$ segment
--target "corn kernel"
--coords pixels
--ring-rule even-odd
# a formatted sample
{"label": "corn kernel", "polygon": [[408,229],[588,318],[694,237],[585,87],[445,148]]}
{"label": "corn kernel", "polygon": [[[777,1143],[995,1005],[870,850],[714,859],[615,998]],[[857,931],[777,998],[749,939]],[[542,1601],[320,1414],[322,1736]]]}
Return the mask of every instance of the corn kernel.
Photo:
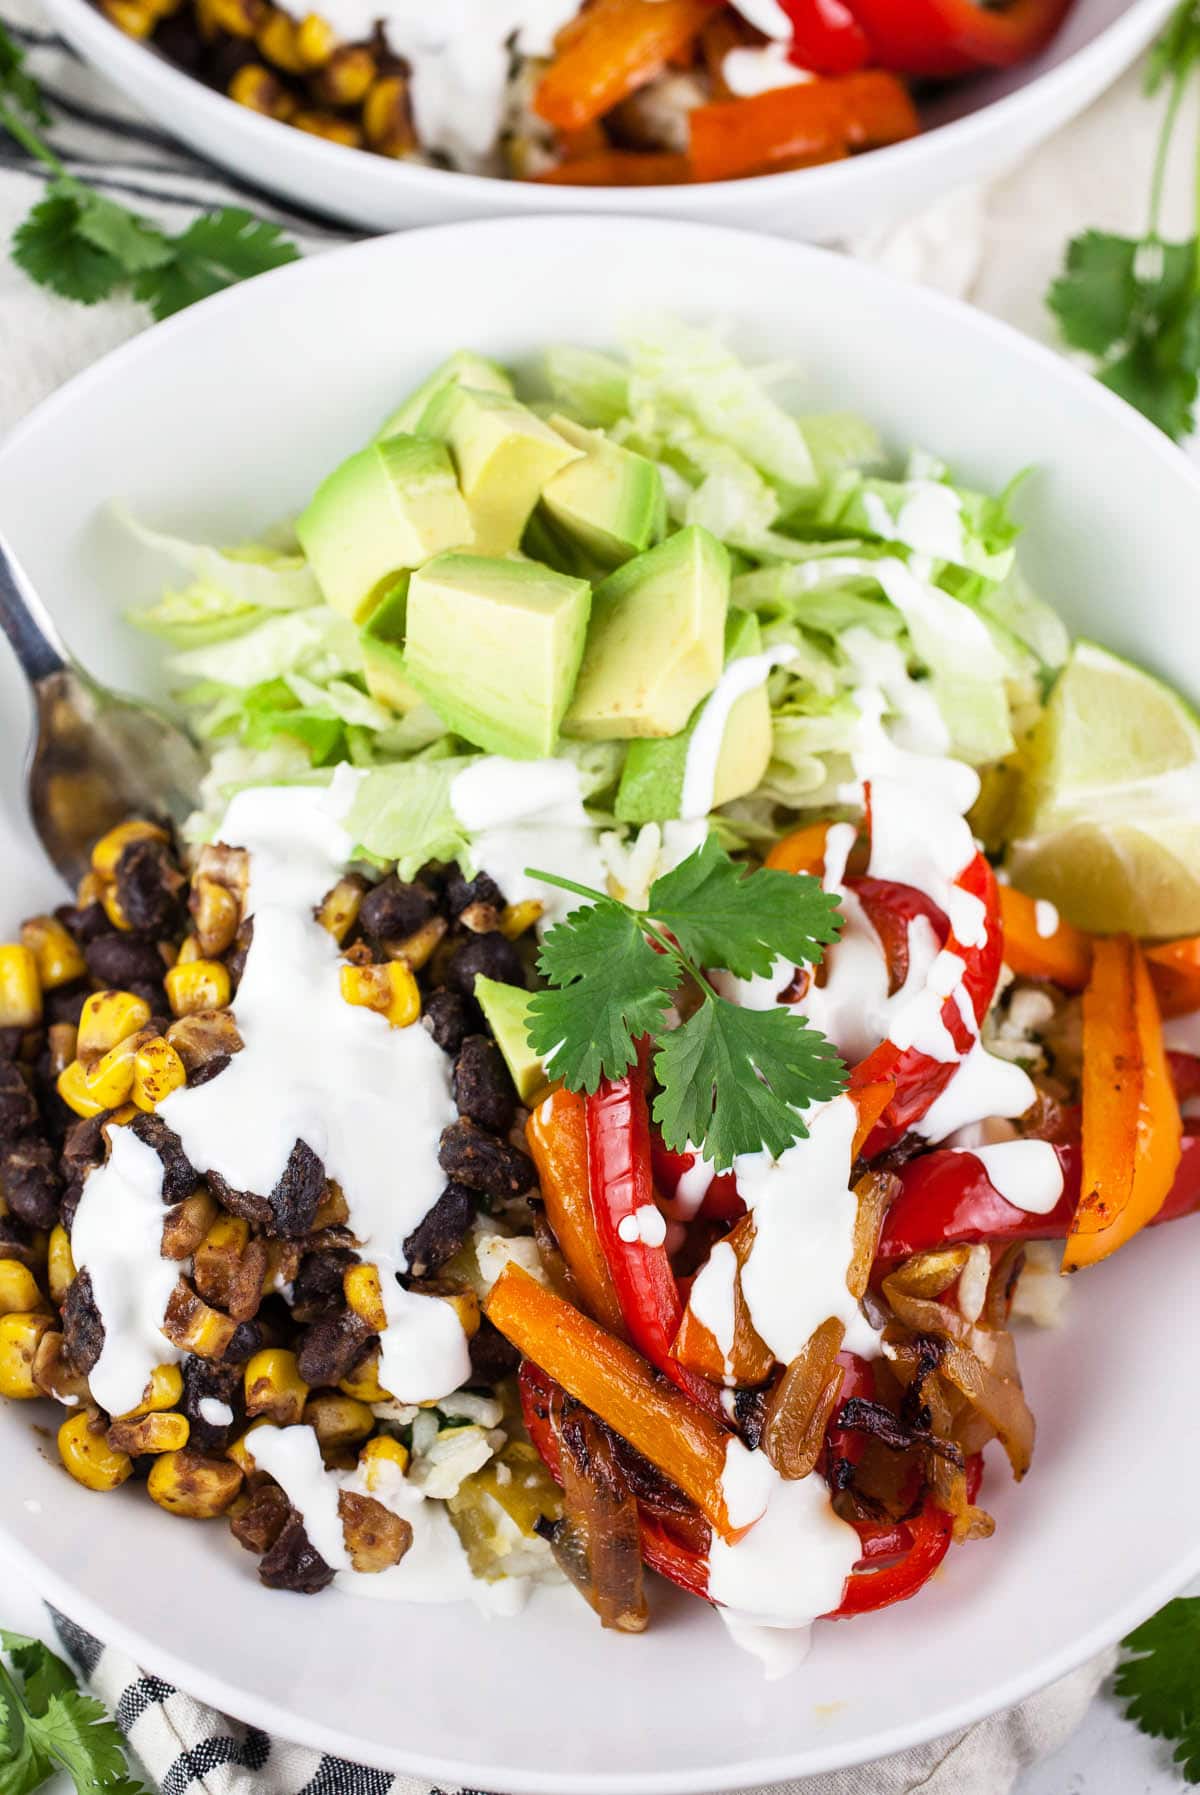
{"label": "corn kernel", "polygon": [[86,1378],[75,1369],[66,1352],[64,1335],[53,1327],[39,1341],[33,1367],[33,1378],[41,1393],[68,1406],[85,1405],[91,1400]]}
{"label": "corn kernel", "polygon": [[57,1093],[75,1114],[85,1119],[104,1112],[105,1105],[89,1094],[86,1085],[87,1073],[83,1062],[77,1059],[65,1068],[56,1081]]}
{"label": "corn kernel", "polygon": [[153,1412],[137,1418],[117,1418],[108,1428],[107,1439],[111,1448],[136,1456],[178,1451],[187,1445],[190,1433],[190,1425],[186,1416],[177,1412]]}
{"label": "corn kernel", "polygon": [[87,1093],[107,1109],[115,1109],[129,1100],[133,1091],[136,1058],[143,1043],[143,1030],[116,1044],[100,1057],[86,1073],[85,1086]]}
{"label": "corn kernel", "polygon": [[189,902],[189,908],[202,954],[206,958],[214,958],[225,952],[233,944],[240,921],[240,907],[237,896],[224,885],[208,877],[196,876]]}
{"label": "corn kernel", "polygon": [[218,1215],[217,1205],[207,1189],[202,1186],[165,1213],[162,1232],[161,1251],[163,1258],[182,1260],[199,1251]]}
{"label": "corn kernel", "polygon": [[514,904],[507,905],[501,913],[499,924],[500,931],[508,940],[515,940],[530,929],[542,916],[544,907],[540,901],[528,899]]}
{"label": "corn kernel", "polygon": [[0,1027],[25,1029],[38,1026],[42,1017],[42,995],[35,956],[24,943],[0,944]]}
{"label": "corn kernel", "polygon": [[340,46],[321,71],[316,84],[320,98],[327,104],[338,107],[355,106],[364,99],[376,76],[376,61],[369,49],[362,45],[352,46]]}
{"label": "corn kernel", "polygon": [[328,61],[337,44],[336,35],[328,22],[316,14],[310,13],[301,20],[296,32],[296,53],[303,67],[310,69],[318,68]]}
{"label": "corn kernel", "polygon": [[392,1027],[408,1027],[420,1016],[420,993],[411,969],[401,961],[394,961],[382,966],[343,966],[341,973],[341,994],[348,1003],[373,1010],[385,1016]]}
{"label": "corn kernel", "polygon": [[61,1225],[56,1225],[50,1234],[48,1245],[48,1263],[47,1274],[49,1291],[54,1302],[60,1305],[76,1275],[76,1270],[68,1234]]}
{"label": "corn kernel", "polygon": [[87,1488],[97,1491],[105,1491],[117,1488],[129,1478],[133,1469],[132,1459],[127,1453],[113,1451],[106,1440],[106,1430],[102,1421],[87,1411],[79,1411],[63,1423],[57,1434],[58,1449],[64,1466],[75,1479]]}
{"label": "corn kernel", "polygon": [[141,0],[100,0],[104,13],[122,32],[131,37],[141,39],[148,37],[153,29],[155,16],[150,6]]}
{"label": "corn kernel", "polygon": [[362,131],[356,124],[331,112],[315,109],[296,111],[291,121],[294,127],[307,133],[349,148],[361,148],[363,141]]}
{"label": "corn kernel", "polygon": [[21,930],[21,940],[34,956],[39,980],[43,990],[54,989],[83,977],[86,972],[86,964],[83,954],[69,932],[57,918],[42,915],[32,918],[24,923]]}
{"label": "corn kernel", "polygon": [[243,1480],[241,1469],[227,1458],[210,1458],[188,1449],[180,1451],[168,1451],[157,1457],[147,1480],[147,1489],[151,1499],[169,1512],[188,1518],[204,1519],[213,1518],[225,1512],[238,1495]]}
{"label": "corn kernel", "polygon": [[203,959],[203,955],[197,937],[193,934],[188,934],[180,945],[176,957],[175,965],[182,966]]}
{"label": "corn kernel", "polygon": [[101,892],[100,901],[108,919],[115,929],[128,932],[132,926],[121,903],[115,883],[109,882],[104,884]]}
{"label": "corn kernel", "polygon": [[375,1332],[381,1332],[387,1327],[387,1315],[383,1302],[379,1273],[374,1265],[358,1264],[347,1267],[343,1276],[344,1295],[351,1309]]}
{"label": "corn kernel", "polygon": [[409,108],[407,86],[403,78],[398,76],[385,76],[375,82],[366,96],[361,112],[367,143],[377,152],[397,159],[415,149],[415,137]]}
{"label": "corn kernel", "polygon": [[41,1339],[52,1327],[51,1317],[43,1313],[15,1312],[0,1316],[0,1395],[15,1400],[33,1399],[42,1394],[34,1378],[34,1364]]}
{"label": "corn kernel", "polygon": [[140,1110],[151,1111],[172,1092],[186,1085],[186,1073],[182,1059],[171,1044],[163,1036],[154,1036],[138,1049],[135,1060],[132,1087],[132,1099]]}
{"label": "corn kernel", "polygon": [[338,881],[326,895],[316,913],[316,919],[334,938],[340,946],[358,919],[364,892],[364,882],[355,876],[349,874]]}
{"label": "corn kernel", "polygon": [[202,1358],[211,1359],[221,1357],[229,1347],[238,1326],[229,1317],[206,1304],[182,1277],[176,1285],[168,1301],[161,1326],[164,1334],[176,1347]]}
{"label": "corn kernel", "polygon": [[255,34],[256,45],[269,63],[287,73],[299,74],[304,66],[298,53],[296,41],[297,31],[295,22],[284,12],[276,10],[270,12]]}
{"label": "corn kernel", "polygon": [[355,1445],[370,1434],[376,1422],[370,1406],[347,1396],[331,1392],[322,1392],[309,1397],[303,1412],[303,1421],[314,1428],[322,1451]]}
{"label": "corn kernel", "polygon": [[77,1056],[78,1034],[76,1026],[69,1023],[52,1023],[47,1032],[47,1061],[49,1074],[56,1078]]}
{"label": "corn kernel", "polygon": [[123,849],[132,842],[146,840],[165,842],[169,840],[167,831],[159,825],[144,819],[132,818],[111,829],[97,841],[92,851],[91,862],[93,870],[102,878],[114,878]]}
{"label": "corn kernel", "polygon": [[409,937],[387,942],[384,947],[389,960],[402,963],[412,970],[418,970],[427,963],[447,932],[448,924],[444,917],[432,917]]}
{"label": "corn kernel", "polygon": [[248,1479],[256,1472],[256,1465],[248,1441],[257,1428],[274,1425],[266,1416],[251,1422],[243,1434],[229,1444],[226,1449],[226,1456],[233,1461]]}
{"label": "corn kernel", "polygon": [[366,1358],[361,1361],[347,1377],[339,1381],[338,1389],[344,1394],[366,1404],[383,1403],[391,1400],[391,1394],[379,1382],[380,1351],[376,1347]]}
{"label": "corn kernel", "polygon": [[381,1434],[367,1441],[359,1455],[359,1464],[364,1467],[367,1490],[372,1493],[385,1484],[387,1479],[386,1467],[393,1466],[402,1474],[406,1473],[410,1460],[408,1449],[399,1441],[388,1435]]}
{"label": "corn kernel", "polygon": [[244,1369],[244,1385],[247,1416],[264,1416],[282,1427],[301,1420],[310,1388],[300,1375],[295,1353],[279,1348],[265,1348],[251,1356]]}
{"label": "corn kernel", "polygon": [[178,1017],[203,1011],[224,1009],[229,1003],[231,988],[228,970],[218,961],[198,959],[185,964],[177,964],[165,973],[165,986],[172,1013]]}
{"label": "corn kernel", "polygon": [[341,1186],[334,1180],[328,1180],[325,1192],[313,1216],[312,1231],[347,1225],[349,1221],[349,1207]]}
{"label": "corn kernel", "polygon": [[106,990],[89,994],[83,1005],[78,1028],[77,1052],[85,1061],[103,1054],[147,1025],[151,1014],[149,1006],[143,999],[130,992],[118,990]]}
{"label": "corn kernel", "polygon": [[286,122],[296,110],[297,101],[271,70],[262,64],[250,63],[238,70],[229,83],[228,96],[237,103],[262,115]]}
{"label": "corn kernel", "polygon": [[198,0],[197,11],[201,25],[207,34],[223,31],[240,38],[251,38],[261,21],[264,8],[259,0]]}
{"label": "corn kernel", "polygon": [[122,1420],[134,1420],[152,1413],[168,1411],[176,1407],[182,1397],[183,1387],[182,1376],[178,1364],[160,1364],[153,1371],[138,1405],[115,1419]]}
{"label": "corn kernel", "polygon": [[12,1259],[0,1259],[0,1316],[36,1311],[44,1307],[44,1300],[33,1274],[22,1262]]}

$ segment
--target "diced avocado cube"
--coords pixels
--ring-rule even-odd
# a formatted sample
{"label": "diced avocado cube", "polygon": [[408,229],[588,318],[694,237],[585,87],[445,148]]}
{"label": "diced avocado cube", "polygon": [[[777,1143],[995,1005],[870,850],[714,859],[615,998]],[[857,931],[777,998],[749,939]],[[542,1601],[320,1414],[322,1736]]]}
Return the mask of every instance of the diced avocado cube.
{"label": "diced avocado cube", "polygon": [[542,757],[552,754],[583,654],[591,601],[590,585],[530,561],[486,558],[472,554],[443,554],[413,574],[408,586],[405,663],[408,679],[454,731],[488,752],[520,758]]}
{"label": "diced avocado cube", "polygon": [[405,572],[382,597],[359,632],[363,655],[365,677],[369,695],[403,716],[421,703],[420,695],[407,677],[404,660],[404,653],[409,575]]}
{"label": "diced avocado cube", "polygon": [[376,440],[382,440],[397,434],[420,433],[425,412],[446,389],[462,385],[485,391],[489,390],[511,395],[514,389],[511,379],[500,365],[468,350],[460,350],[451,355],[387,418],[377,433]]}
{"label": "diced avocado cube", "polygon": [[582,459],[582,450],[569,443],[525,405],[505,394],[462,387],[448,387],[425,413],[424,429],[449,446],[474,528],[474,541],[479,554],[501,556],[517,548],[530,516],[546,483],[568,463]]}
{"label": "diced avocado cube", "polygon": [[530,992],[477,974],[474,985],[474,993],[508,1068],[521,1101],[528,1102],[547,1082],[542,1060],[532,1050],[527,1039],[527,1017],[530,1000]]}
{"label": "diced avocado cube", "polygon": [[474,540],[471,519],[445,446],[422,436],[396,436],[368,446],[345,461],[325,479],[296,523],[296,533],[328,604],[356,622],[365,616],[398,574],[447,549],[466,546]]}
{"label": "diced avocado cube", "polygon": [[667,521],[666,498],[660,469],[649,459],[556,413],[549,420],[551,427],[583,453],[583,458],[564,467],[543,487],[541,504],[550,517],[604,568],[615,568],[655,544],[665,533]]}
{"label": "diced avocado cube", "polygon": [[[679,818],[688,754],[698,721],[708,701],[706,696],[695,709],[685,730],[669,739],[636,741],[630,744],[614,806],[617,820],[637,824]],[[772,724],[765,676],[762,684],[738,697],[730,710],[723,734],[714,783],[713,806],[725,804],[754,790],[762,780],[771,756]],[[761,629],[754,614],[731,607],[725,631],[726,665],[761,650]]]}
{"label": "diced avocado cube", "polygon": [[724,546],[704,528],[691,525],[617,569],[595,589],[586,653],[563,729],[569,735],[594,739],[674,736],[685,728],[697,704],[715,685],[724,664],[724,635],[730,583],[730,562]]}

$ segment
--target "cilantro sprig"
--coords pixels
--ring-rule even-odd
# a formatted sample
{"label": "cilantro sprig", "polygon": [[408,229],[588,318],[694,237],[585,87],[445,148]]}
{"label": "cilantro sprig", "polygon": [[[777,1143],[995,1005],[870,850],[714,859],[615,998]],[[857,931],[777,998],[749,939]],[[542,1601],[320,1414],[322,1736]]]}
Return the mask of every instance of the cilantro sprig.
{"label": "cilantro sprig", "polygon": [[28,1795],[60,1771],[67,1771],[80,1795],[103,1791],[108,1795],[146,1795],[142,1784],[130,1776],[121,1734],[101,1702],[81,1693],[69,1666],[39,1641],[22,1635],[0,1631],[0,1646],[11,1657],[11,1671],[0,1658],[0,1795]]}
{"label": "cilantro sprig", "polygon": [[[652,1109],[669,1149],[698,1148],[723,1171],[740,1155],[765,1149],[776,1156],[807,1132],[799,1111],[844,1090],[847,1073],[831,1044],[787,1005],[758,1010],[732,1004],[716,989],[704,969],[717,967],[743,979],[766,975],[780,956],[798,966],[816,963],[841,930],[839,904],[815,879],[766,868],[752,871],[732,860],[710,835],[702,847],[652,885],[645,911],[550,873],[530,869],[530,876],[589,900],[545,934],[537,965],[548,986],[531,998],[526,1028],[531,1045],[571,1090],[594,1092],[604,1077],[618,1078],[637,1060],[640,1037],[652,1039],[658,1092]],[[688,1020],[672,1027],[674,995],[685,984],[699,997]]]}
{"label": "cilantro sprig", "polygon": [[24,67],[24,52],[0,25],[0,127],[55,177],[14,233],[11,246],[12,258],[32,280],[71,300],[90,305],[121,292],[129,292],[159,320],[234,283],[296,259],[300,253],[278,226],[256,218],[243,208],[227,207],[200,215],[182,233],[171,234],[70,174],[40,133],[51,118],[38,84]]}
{"label": "cilantro sprig", "polygon": [[[1174,133],[1188,81],[1200,62],[1200,0],[1182,0],[1153,50],[1147,67],[1146,92],[1153,95],[1166,89],[1167,98],[1154,161],[1146,231],[1136,239],[1090,229],[1069,243],[1063,270],[1046,295],[1066,343],[1094,358],[1096,376],[1176,440],[1192,433],[1200,381],[1200,249],[1195,235],[1177,243],[1164,240],[1159,229],[1166,172]],[[1195,175],[1197,222],[1200,229],[1200,154]]]}
{"label": "cilantro sprig", "polygon": [[1200,1596],[1175,1599],[1122,1641],[1128,1654],[1116,1672],[1115,1691],[1129,1718],[1145,1733],[1174,1743],[1174,1757],[1186,1782],[1200,1785]]}

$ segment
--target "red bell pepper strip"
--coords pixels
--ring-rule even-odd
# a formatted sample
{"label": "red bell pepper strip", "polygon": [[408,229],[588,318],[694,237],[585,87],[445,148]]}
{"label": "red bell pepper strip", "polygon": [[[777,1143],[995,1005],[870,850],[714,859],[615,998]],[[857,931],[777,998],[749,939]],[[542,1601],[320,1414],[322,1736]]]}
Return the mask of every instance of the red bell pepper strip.
{"label": "red bell pepper strip", "polygon": [[945,912],[918,888],[902,883],[863,876],[846,878],[846,885],[857,897],[870,923],[879,937],[887,960],[891,990],[896,990],[904,984],[909,971],[909,925],[919,917],[924,917],[930,924],[939,942],[945,945],[950,933],[950,924]]}
{"label": "red bell pepper strip", "polygon": [[[917,1516],[891,1527],[859,1527],[864,1554],[846,1582],[840,1607],[821,1618],[844,1619],[879,1610],[914,1596],[929,1580],[947,1555],[953,1534],[953,1517],[939,1507],[929,1495]],[[967,1497],[974,1502],[982,1481],[982,1457],[976,1453],[967,1463]]]}
{"label": "red bell pepper strip", "polygon": [[846,1403],[853,1399],[873,1400],[875,1396],[875,1378],[872,1364],[855,1353],[843,1351],[837,1355],[837,1362],[844,1370],[841,1392],[827,1428],[824,1454],[819,1467],[822,1474],[835,1492],[845,1487],[848,1471],[860,1462],[866,1447],[867,1437],[863,1431],[843,1429],[840,1425],[840,1418]]}
{"label": "red bell pepper strip", "polygon": [[1167,1055],[1168,1066],[1177,1099],[1181,1105],[1187,1101],[1200,1096],[1200,1057],[1183,1052],[1169,1051]]}
{"label": "red bell pepper strip", "polygon": [[791,22],[793,34],[788,56],[795,65],[824,75],[848,73],[865,66],[869,53],[867,38],[847,0],[781,0],[783,8]]}
{"label": "red bell pepper strip", "polygon": [[647,1211],[654,1220],[660,1216],[654,1200],[649,1119],[643,1072],[636,1066],[620,1079],[603,1081],[597,1092],[585,1098],[590,1198],[598,1236],[613,1277],[629,1337],[641,1353],[705,1411],[723,1422],[725,1418],[717,1388],[672,1358],[671,1347],[682,1319],[683,1304],[665,1245],[642,1237],[641,1226]]}
{"label": "red bell pepper strip", "polygon": [[1012,0],[1000,7],[981,4],[976,0],[848,0],[855,18],[867,38],[872,63],[912,75],[943,77],[965,73],[980,67],[1007,67],[1034,56],[1052,39],[1072,0]]}

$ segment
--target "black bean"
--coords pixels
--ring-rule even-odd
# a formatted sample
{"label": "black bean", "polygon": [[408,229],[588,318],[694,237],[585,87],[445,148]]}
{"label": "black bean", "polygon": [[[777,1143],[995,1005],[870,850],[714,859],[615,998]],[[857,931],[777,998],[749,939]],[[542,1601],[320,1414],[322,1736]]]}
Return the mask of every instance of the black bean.
{"label": "black bean", "polygon": [[119,856],[115,871],[117,897],[124,914],[132,929],[159,936],[173,932],[179,920],[179,895],[185,881],[167,845],[152,839],[136,839],[126,843]]}
{"label": "black bean", "polygon": [[30,1270],[39,1271],[44,1267],[45,1244],[36,1231],[31,1229],[10,1212],[0,1216],[0,1259],[15,1259]]}
{"label": "black bean", "polygon": [[344,1274],[346,1269],[356,1261],[356,1254],[350,1250],[337,1248],[305,1254],[293,1283],[292,1313],[301,1323],[309,1323],[340,1311],[344,1302]]}
{"label": "black bean", "polygon": [[13,1061],[0,1061],[0,1141],[12,1140],[37,1124],[38,1117],[36,1101],[20,1070]]}
{"label": "black bean", "polygon": [[18,1027],[11,1026],[0,1029],[0,1062],[14,1062],[20,1058],[25,1031]]}
{"label": "black bean", "polygon": [[97,983],[115,989],[131,989],[136,985],[149,985],[157,991],[156,1004],[162,1004],[162,979],[166,965],[155,941],[126,932],[116,932],[90,941],[83,949],[89,972]]}
{"label": "black bean", "polygon": [[253,938],[253,918],[247,918],[239,925],[233,946],[225,955],[224,962],[229,972],[232,986],[235,992],[240,983]]}
{"label": "black bean", "polygon": [[55,916],[66,928],[76,942],[84,946],[101,936],[112,932],[112,926],[102,906],[97,900],[81,907],[73,905],[62,905],[54,912]]}
{"label": "black bean", "polygon": [[445,902],[451,916],[456,918],[464,910],[478,903],[497,910],[504,909],[506,902],[505,896],[492,877],[485,872],[479,873],[474,879],[468,880],[456,869],[450,873],[446,883]]}
{"label": "black bean", "polygon": [[107,1147],[102,1128],[111,1112],[104,1111],[93,1117],[75,1119],[67,1130],[60,1153],[60,1168],[67,1187],[64,1197],[74,1189],[76,1203],[84,1180],[91,1169],[105,1161]]}
{"label": "black bean", "polygon": [[417,931],[436,914],[437,902],[434,893],[421,882],[406,883],[391,875],[367,892],[363,899],[359,915],[360,927],[374,941],[403,940]]}
{"label": "black bean", "polygon": [[495,1384],[516,1371],[520,1361],[520,1353],[485,1316],[469,1343],[469,1351],[472,1383]]}
{"label": "black bean", "polygon": [[84,1376],[90,1373],[100,1356],[105,1341],[105,1328],[93,1296],[90,1275],[86,1269],[77,1274],[67,1291],[62,1307],[63,1330],[65,1349],[74,1367]]}
{"label": "black bean", "polygon": [[[245,1418],[243,1376],[240,1367],[233,1363],[208,1361],[189,1354],[182,1363],[183,1391],[180,1407],[189,1421],[189,1444],[203,1453],[223,1452],[232,1434],[241,1428]],[[206,1421],[200,1405],[207,1400],[226,1404],[233,1412],[233,1420],[228,1424]]]}
{"label": "black bean", "polygon": [[452,1089],[459,1113],[499,1135],[507,1134],[515,1119],[517,1106],[516,1092],[505,1061],[496,1043],[485,1035],[475,1034],[466,1039],[455,1063]]}
{"label": "black bean", "polygon": [[333,1581],[334,1571],[315,1549],[306,1533],[301,1516],[292,1509],[273,1544],[259,1562],[259,1577],[266,1587],[306,1594],[317,1594]]}
{"label": "black bean", "polygon": [[58,1024],[78,1025],[83,1004],[89,988],[86,982],[81,980],[46,991],[44,995],[44,1020],[47,1026]]}
{"label": "black bean", "polygon": [[255,1319],[239,1323],[229,1343],[221,1357],[220,1363],[230,1366],[240,1367],[260,1349],[263,1343],[263,1330]]}
{"label": "black bean", "polygon": [[459,1250],[477,1213],[473,1193],[465,1186],[452,1180],[447,1185],[437,1201],[418,1226],[403,1243],[408,1272],[419,1279],[435,1272]]}
{"label": "black bean", "polygon": [[59,1201],[63,1186],[57,1167],[57,1155],[48,1141],[26,1136],[0,1152],[0,1184],[10,1209],[17,1218],[35,1229],[51,1229],[58,1219]]}
{"label": "black bean", "polygon": [[477,1031],[482,1019],[481,1013],[473,1000],[444,989],[438,989],[430,995],[424,1007],[422,1023],[437,1045],[453,1058],[457,1055],[467,1035]]}
{"label": "black bean", "polygon": [[205,1084],[225,1070],[231,1061],[232,1055],[225,1053],[216,1055],[191,1069],[187,1075],[187,1083],[190,1089]]}
{"label": "black bean", "polygon": [[190,1196],[200,1181],[199,1176],[183,1149],[179,1137],[157,1113],[140,1111],[129,1123],[130,1131],[157,1154],[163,1167],[162,1199],[166,1204],[175,1204]]}
{"label": "black bean", "polygon": [[234,1189],[220,1174],[210,1171],[207,1176],[213,1195],[229,1212],[248,1220],[270,1237],[290,1239],[303,1237],[310,1231],[314,1215],[324,1195],[326,1179],[322,1163],[303,1140],[297,1140],[280,1179],[269,1196]]}
{"label": "black bean", "polygon": [[123,989],[144,1001],[152,1013],[163,1004],[164,990],[162,983],[138,980],[130,980]]}
{"label": "black bean", "polygon": [[446,970],[445,983],[449,989],[465,997],[473,997],[476,976],[483,975],[491,979],[525,988],[526,974],[518,948],[498,931],[470,936],[452,957]]}
{"label": "black bean", "polygon": [[344,1307],[341,1311],[321,1319],[309,1326],[302,1337],[297,1356],[298,1369],[303,1380],[311,1386],[334,1386],[347,1377],[362,1356],[364,1348],[372,1336],[370,1327],[351,1309]]}
{"label": "black bean", "polygon": [[536,1185],[536,1173],[533,1163],[526,1154],[485,1131],[469,1120],[461,1120],[443,1130],[439,1150],[439,1165],[451,1179],[495,1199],[519,1195]]}

